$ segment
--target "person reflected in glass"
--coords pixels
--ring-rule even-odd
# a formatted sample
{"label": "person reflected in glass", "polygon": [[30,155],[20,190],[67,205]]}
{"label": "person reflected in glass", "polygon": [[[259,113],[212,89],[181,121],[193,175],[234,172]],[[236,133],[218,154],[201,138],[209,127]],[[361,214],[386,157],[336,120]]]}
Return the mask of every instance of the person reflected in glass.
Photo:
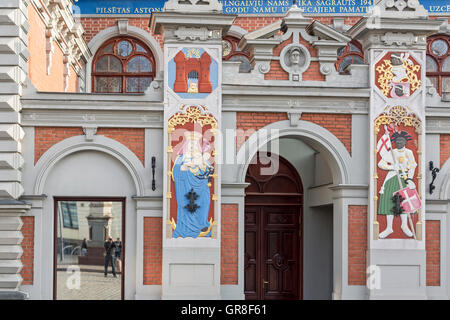
{"label": "person reflected in glass", "polygon": [[108,269],[109,264],[111,264],[113,277],[116,277],[115,264],[114,258],[116,249],[116,245],[112,238],[110,236],[105,242],[104,244],[105,252],[104,276],[107,277]]}

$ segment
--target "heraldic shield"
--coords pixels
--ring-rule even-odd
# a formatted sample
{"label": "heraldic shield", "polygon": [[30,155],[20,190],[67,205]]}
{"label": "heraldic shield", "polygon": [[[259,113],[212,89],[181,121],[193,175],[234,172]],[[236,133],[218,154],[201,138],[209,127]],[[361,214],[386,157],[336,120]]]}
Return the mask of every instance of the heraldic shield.
{"label": "heraldic shield", "polygon": [[416,213],[416,212],[422,208],[422,202],[419,195],[417,191],[417,189],[411,189],[407,187],[402,189],[397,192],[394,193],[394,196],[398,194],[399,195],[404,199],[401,203],[401,205],[403,209],[403,213],[410,214]]}

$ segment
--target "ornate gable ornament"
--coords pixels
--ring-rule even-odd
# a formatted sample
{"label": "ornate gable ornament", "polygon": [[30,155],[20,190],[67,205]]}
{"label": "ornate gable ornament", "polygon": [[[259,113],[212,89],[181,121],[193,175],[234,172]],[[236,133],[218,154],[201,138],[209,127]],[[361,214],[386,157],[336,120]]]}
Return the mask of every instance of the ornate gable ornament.
{"label": "ornate gable ornament", "polygon": [[222,4],[217,0],[170,0],[165,3],[164,10],[165,11],[188,12],[222,12]]}
{"label": "ornate gable ornament", "polygon": [[418,0],[378,0],[373,8],[371,9],[373,14],[385,18],[399,18],[404,19],[421,18],[426,19],[428,16],[428,11],[420,4]]}

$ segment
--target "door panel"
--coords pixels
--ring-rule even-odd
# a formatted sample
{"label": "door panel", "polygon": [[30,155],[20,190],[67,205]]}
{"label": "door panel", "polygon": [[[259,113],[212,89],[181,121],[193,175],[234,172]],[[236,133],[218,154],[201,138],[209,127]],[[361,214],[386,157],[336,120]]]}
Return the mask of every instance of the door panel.
{"label": "door panel", "polygon": [[245,279],[245,294],[248,299],[255,300],[259,298],[260,292],[260,284],[259,280],[260,276],[260,266],[259,262],[260,258],[260,248],[258,226],[259,208],[255,207],[250,207],[245,213],[245,255],[244,259]]}
{"label": "door panel", "polygon": [[[265,247],[263,251],[264,253],[264,263],[267,277],[265,281],[269,280],[268,290],[263,292],[263,299],[283,299],[299,299],[299,292],[298,277],[300,272],[299,267],[299,249],[298,224],[300,211],[298,207],[288,207],[284,208],[274,207],[263,207],[262,210],[264,224],[263,227],[263,235]],[[274,216],[278,224],[270,224]]]}
{"label": "door panel", "polygon": [[[299,232],[302,228],[303,188],[301,180],[295,168],[284,158],[277,156],[266,155],[258,153],[255,160],[249,167],[247,172],[246,181],[250,184],[246,190],[245,209],[245,290],[246,299],[268,299],[272,300],[287,299],[300,299],[302,290],[302,240]],[[262,168],[270,166],[272,159],[278,159],[278,170],[271,175],[263,174]]]}
{"label": "door panel", "polygon": [[263,299],[272,300],[299,299],[300,252],[299,225],[301,210],[300,206],[286,207],[246,206],[245,242],[245,291],[246,299]]}

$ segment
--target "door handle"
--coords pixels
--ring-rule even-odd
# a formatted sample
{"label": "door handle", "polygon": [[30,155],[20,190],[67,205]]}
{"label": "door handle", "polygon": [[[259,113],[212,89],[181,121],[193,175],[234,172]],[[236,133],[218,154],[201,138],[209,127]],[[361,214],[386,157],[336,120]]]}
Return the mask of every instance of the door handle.
{"label": "door handle", "polygon": [[263,283],[263,289],[265,289],[265,285],[269,284],[269,281],[267,281],[263,279],[262,281]]}

